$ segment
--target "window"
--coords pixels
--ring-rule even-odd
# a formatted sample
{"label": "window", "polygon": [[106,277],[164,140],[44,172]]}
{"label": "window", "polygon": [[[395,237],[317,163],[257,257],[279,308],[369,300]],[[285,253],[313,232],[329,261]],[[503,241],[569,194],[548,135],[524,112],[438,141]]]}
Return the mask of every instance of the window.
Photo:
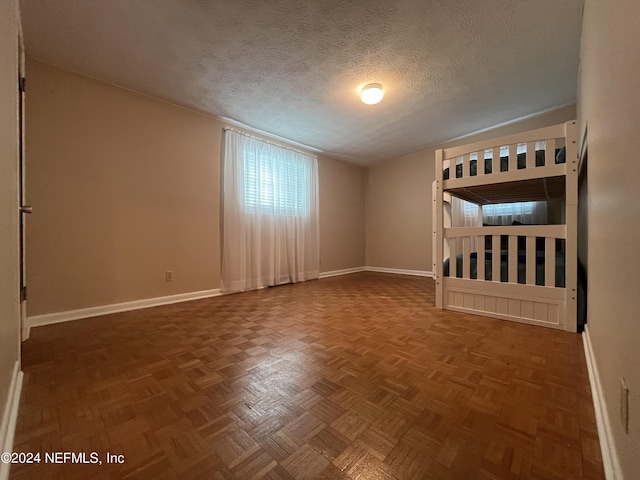
{"label": "window", "polygon": [[526,224],[545,224],[547,221],[547,203],[543,201],[541,202],[522,202],[488,205],[482,206],[483,218],[484,224],[503,225],[509,225],[515,222]]}
{"label": "window", "polygon": [[518,202],[514,203],[511,203],[488,205],[483,206],[483,216],[502,217],[511,217],[523,215],[533,215],[537,202]]}
{"label": "window", "polygon": [[[547,207],[546,202],[517,202],[511,203],[484,205],[482,208],[482,216],[484,225],[511,225],[514,221],[526,224],[543,224],[547,222]],[[462,212],[464,219],[461,221],[454,220],[458,226],[472,226],[478,217],[478,205],[461,200],[462,204]]]}
{"label": "window", "polygon": [[260,149],[266,151],[246,151],[243,159],[244,207],[246,212],[251,213],[304,216],[309,213],[309,173],[304,161],[298,158],[274,158],[269,156],[269,149]]}
{"label": "window", "polygon": [[230,292],[247,290],[269,285],[278,285],[318,278],[319,274],[318,169],[316,157],[265,141],[227,128],[224,135],[223,176],[223,199],[221,291]]}

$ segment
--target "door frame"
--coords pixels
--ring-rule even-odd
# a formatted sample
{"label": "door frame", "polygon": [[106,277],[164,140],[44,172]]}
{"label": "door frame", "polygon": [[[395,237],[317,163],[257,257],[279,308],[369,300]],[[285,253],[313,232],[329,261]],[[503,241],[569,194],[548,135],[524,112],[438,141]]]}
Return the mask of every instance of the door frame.
{"label": "door frame", "polygon": [[18,77],[18,109],[19,115],[18,124],[19,134],[18,143],[19,147],[18,164],[18,168],[19,174],[18,181],[20,213],[19,227],[20,257],[20,308],[21,340],[24,341],[29,338],[29,330],[27,322],[27,298],[26,275],[26,214],[22,208],[26,203],[26,188],[25,173],[26,162],[25,133],[26,124],[25,119],[25,89],[26,67],[24,39],[21,22],[19,22],[18,29],[18,44],[19,54]]}

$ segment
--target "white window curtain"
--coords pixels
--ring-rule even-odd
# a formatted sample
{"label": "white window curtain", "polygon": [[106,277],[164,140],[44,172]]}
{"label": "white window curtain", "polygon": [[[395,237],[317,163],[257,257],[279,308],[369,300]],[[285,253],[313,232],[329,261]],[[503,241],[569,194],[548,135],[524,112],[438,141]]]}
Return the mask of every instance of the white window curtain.
{"label": "white window curtain", "polygon": [[[462,200],[452,196],[451,199],[451,223],[452,227],[473,227],[482,226],[482,223],[479,218],[478,213],[478,207],[476,204]],[[477,239],[474,237],[470,237],[470,247],[471,251],[477,251]]]}
{"label": "white window curtain", "polygon": [[452,227],[470,227],[483,226],[479,219],[478,212],[478,207],[476,204],[459,199],[455,197],[451,197],[452,221]]}
{"label": "white window curtain", "polygon": [[227,129],[224,136],[223,185],[223,230],[221,290],[225,292],[233,292],[318,278],[319,272],[318,181],[317,159],[313,156],[272,144],[240,132]]}

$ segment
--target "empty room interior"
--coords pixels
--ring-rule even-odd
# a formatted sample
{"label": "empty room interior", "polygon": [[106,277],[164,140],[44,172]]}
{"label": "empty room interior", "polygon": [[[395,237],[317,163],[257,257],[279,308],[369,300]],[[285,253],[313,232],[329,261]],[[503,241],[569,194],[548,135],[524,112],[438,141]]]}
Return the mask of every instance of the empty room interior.
{"label": "empty room interior", "polygon": [[330,0],[158,1],[0,0],[0,461],[0,479],[433,480],[635,480],[640,478],[640,298],[640,206],[637,156],[640,121],[640,4],[635,0],[434,1]]}

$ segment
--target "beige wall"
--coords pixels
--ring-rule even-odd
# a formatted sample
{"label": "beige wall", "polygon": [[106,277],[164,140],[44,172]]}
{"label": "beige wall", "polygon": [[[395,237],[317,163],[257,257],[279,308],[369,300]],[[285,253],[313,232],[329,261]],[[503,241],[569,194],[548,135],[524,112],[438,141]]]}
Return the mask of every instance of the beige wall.
{"label": "beige wall", "polygon": [[[27,66],[29,87],[26,115],[27,177],[27,196],[35,211],[27,222],[27,268],[30,296],[28,303],[29,316],[173,294],[217,288],[219,277],[220,238],[219,229],[219,161],[221,123],[213,119],[62,70],[29,60]],[[167,269],[173,271],[174,282],[165,284],[164,273]]]}
{"label": "beige wall", "polygon": [[[640,380],[640,331],[638,290],[640,286],[640,204],[640,167],[638,163],[638,130],[640,126],[640,91],[637,86],[640,75],[640,11],[637,0],[622,0],[615,2],[587,0],[584,8],[579,94],[579,115],[580,133],[588,129],[588,274],[588,327],[614,441],[623,475],[615,478],[640,479]],[[619,410],[620,377],[625,378],[630,390],[630,431],[627,435],[621,428]]]}
{"label": "beige wall", "polygon": [[366,212],[366,266],[427,271],[431,270],[431,183],[434,179],[433,150],[425,150],[420,152],[371,167],[368,172]]}
{"label": "beige wall", "polygon": [[388,161],[370,168],[368,174],[366,210],[366,266],[425,271],[432,271],[432,193],[431,189],[435,174],[434,170],[435,150],[511,134],[564,122],[576,118],[575,106],[569,106],[543,115],[462,139],[417,152],[413,154]]}
{"label": "beige wall", "polygon": [[[27,259],[30,296],[29,316],[135,300],[218,288],[220,276],[220,160],[223,123],[215,119],[29,59],[27,67],[29,90],[27,106],[27,195],[35,210],[27,225]],[[364,171],[327,158],[319,158],[321,202],[321,270],[347,268],[360,264],[364,245],[364,222],[349,223],[364,207],[363,185]],[[165,283],[164,273],[173,270],[173,283]],[[340,242],[337,236],[350,236],[348,241]],[[342,208],[340,201],[352,202],[347,208]]]}
{"label": "beige wall", "polygon": [[327,272],[364,266],[365,252],[365,169],[323,156],[319,156],[319,160],[320,246],[320,272]]}
{"label": "beige wall", "polygon": [[[13,0],[0,0],[0,107],[0,293],[0,412],[4,412],[15,362],[19,361],[20,314],[19,309],[19,276],[18,183],[18,114],[17,105],[18,93],[17,89],[18,67],[18,29],[17,2]],[[4,440],[1,435],[5,432],[0,432],[0,441]]]}

